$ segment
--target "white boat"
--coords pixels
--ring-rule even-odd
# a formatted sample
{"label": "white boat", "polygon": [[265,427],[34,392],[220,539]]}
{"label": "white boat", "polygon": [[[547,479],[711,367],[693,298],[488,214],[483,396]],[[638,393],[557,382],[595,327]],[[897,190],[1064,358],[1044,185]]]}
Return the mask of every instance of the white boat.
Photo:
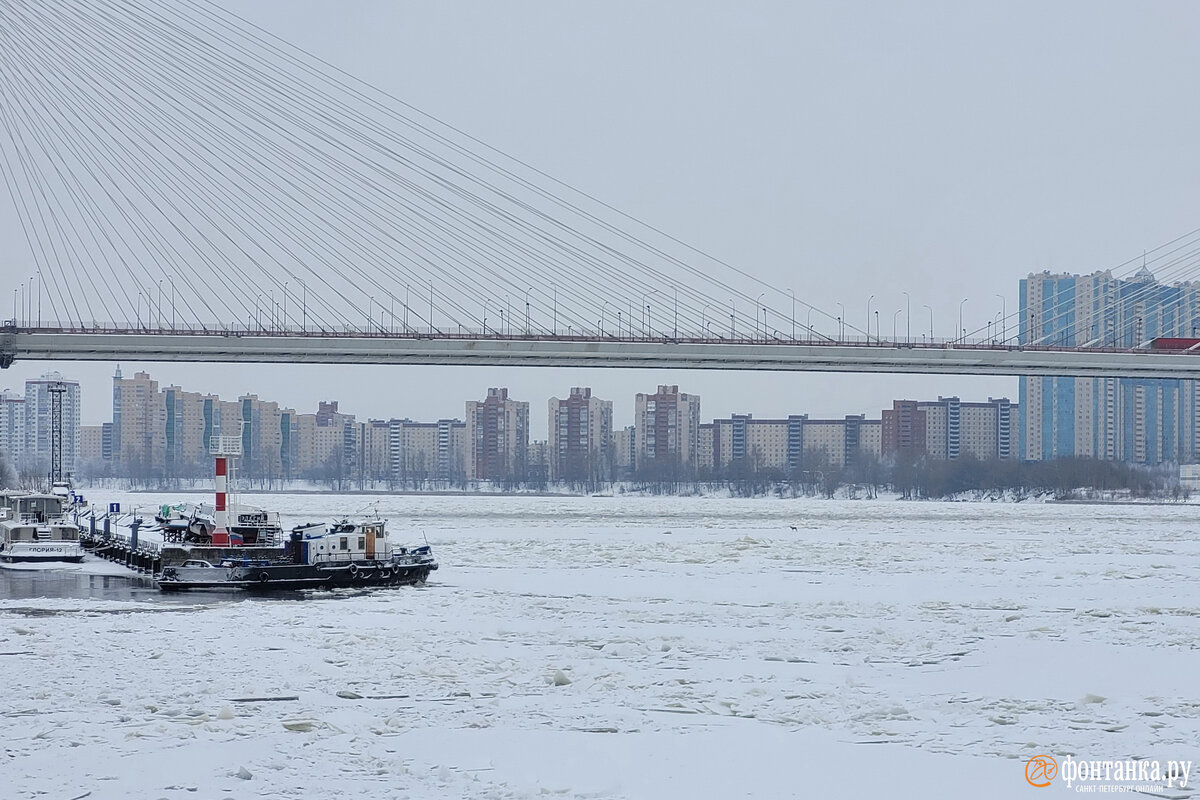
{"label": "white boat", "polygon": [[4,493],[0,498],[0,560],[8,562],[52,562],[59,561],[80,562],[84,554],[80,541],[80,529],[67,514],[68,499],[58,494]]}
{"label": "white boat", "polygon": [[247,546],[270,547],[279,545],[282,535],[278,513],[266,511],[260,508],[238,504],[228,511],[229,521],[227,530],[218,530],[213,504],[178,503],[162,505],[155,515],[155,520],[165,542],[176,544],[193,544],[205,546]]}
{"label": "white boat", "polygon": [[170,543],[194,543],[209,542],[216,525],[211,505],[203,504],[181,503],[177,504],[163,504],[155,515],[155,521],[162,533],[164,541]]}

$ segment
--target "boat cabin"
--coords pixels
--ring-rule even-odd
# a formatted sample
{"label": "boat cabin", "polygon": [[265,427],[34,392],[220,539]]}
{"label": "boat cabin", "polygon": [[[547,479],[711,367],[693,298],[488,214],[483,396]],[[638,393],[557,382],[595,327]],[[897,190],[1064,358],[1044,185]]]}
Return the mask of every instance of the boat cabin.
{"label": "boat cabin", "polygon": [[25,494],[12,497],[12,519],[42,523],[63,517],[66,498],[53,494]]}
{"label": "boat cabin", "polygon": [[64,498],[50,494],[26,494],[10,496],[12,506],[7,508],[3,527],[5,541],[9,543],[61,542],[79,542],[79,528],[63,515]]}
{"label": "boat cabin", "polygon": [[293,530],[292,546],[300,549],[293,554],[299,563],[317,564],[324,563],[346,563],[367,560],[385,560],[391,558],[391,549],[388,543],[384,522],[380,520],[360,524],[344,521],[327,528],[323,525],[302,525]]}

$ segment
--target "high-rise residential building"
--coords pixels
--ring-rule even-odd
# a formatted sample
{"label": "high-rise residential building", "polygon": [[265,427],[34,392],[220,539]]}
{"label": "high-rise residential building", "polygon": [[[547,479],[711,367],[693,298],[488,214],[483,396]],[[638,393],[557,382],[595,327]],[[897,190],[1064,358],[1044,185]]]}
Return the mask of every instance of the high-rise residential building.
{"label": "high-rise residential building", "polygon": [[[210,446],[212,437],[220,434],[222,430],[221,402],[217,396],[185,391],[176,385],[161,390],[161,398],[164,410],[165,464],[167,473],[174,475],[204,475],[212,470]],[[227,412],[225,416],[230,417],[230,422],[226,430],[226,435],[237,435],[241,424]]]}
{"label": "high-rise residential building", "polygon": [[797,445],[795,439],[799,437],[799,449],[801,453],[800,470],[838,469],[858,465],[864,458],[879,459],[882,454],[883,437],[881,420],[869,420],[863,415],[847,415],[841,419],[808,419],[806,415],[789,417],[789,452],[795,452]]}
{"label": "high-rise residential building", "polygon": [[467,465],[467,478],[474,480],[519,480],[524,478],[529,446],[529,403],[510,399],[506,388],[489,388],[487,396],[483,401],[466,401],[466,418],[467,434],[471,450]]}
{"label": "high-rise residential building", "polygon": [[[1084,457],[1149,464],[1200,460],[1200,410],[1196,381],[1170,379],[1099,378],[1028,376],[1020,378],[1018,454],[1023,460],[1045,460],[1063,457]],[[1144,267],[1130,279],[1115,278],[1107,271],[1084,275],[1033,273],[1020,282],[1020,343],[1033,345],[1139,347],[1158,337],[1195,337],[1200,329],[1200,284],[1188,282],[1164,286]]]}
{"label": "high-rise residential building", "polygon": [[104,453],[104,430],[107,423],[99,425],[80,425],[80,451],[78,455],[79,468],[87,467],[95,469],[103,466],[105,462]]}
{"label": "high-rise residential building", "polygon": [[392,471],[390,457],[390,437],[391,433],[389,421],[373,419],[357,424],[357,459],[353,474],[362,480],[375,481],[386,481],[392,479]]}
{"label": "high-rise residential building", "polygon": [[294,475],[298,448],[297,436],[298,424],[294,410],[280,407],[277,402],[260,400],[255,394],[239,397],[242,452],[238,464],[239,473],[246,478],[273,479],[286,479]]}
{"label": "high-rise residential building", "polygon": [[[636,464],[637,432],[635,426],[626,426],[614,435],[614,464],[617,477],[630,475],[634,471]],[[711,466],[711,454],[707,465]]]}
{"label": "high-rise residential building", "polygon": [[15,467],[21,463],[24,457],[26,441],[25,430],[25,398],[23,394],[19,395],[9,390],[4,390],[0,395],[0,448],[7,457],[9,465]]}
{"label": "high-rise residential building", "polygon": [[447,481],[460,482],[466,478],[467,470],[466,463],[469,450],[465,423],[457,419],[445,419],[427,423],[403,419],[389,420],[389,460],[394,480],[402,482]]}
{"label": "high-rise residential building", "polygon": [[545,482],[548,478],[550,467],[549,445],[547,440],[535,440],[530,442],[526,455],[525,468],[526,480],[533,482]]}
{"label": "high-rise residential building", "polygon": [[715,461],[714,444],[715,423],[700,423],[697,439],[697,447],[694,460],[694,464],[698,475],[705,478],[716,477],[718,468]]}
{"label": "high-rise residential building", "polygon": [[339,413],[337,401],[319,402],[317,414],[296,414],[294,421],[294,468],[297,475],[337,475],[348,478],[351,474],[349,467],[357,461],[356,444],[358,437],[354,427],[355,415]]}
{"label": "high-rise residential building", "polygon": [[54,443],[53,433],[55,426],[54,411],[56,400],[60,403],[61,418],[58,422],[61,438],[60,447],[61,469],[64,474],[73,473],[76,468],[79,445],[79,434],[81,407],[81,394],[78,382],[65,379],[60,372],[50,372],[40,378],[25,381],[25,452],[22,460],[28,466],[49,470],[51,466]]}
{"label": "high-rise residential building", "polygon": [[706,448],[701,444],[701,450],[707,449],[711,451],[711,466],[716,474],[728,474],[730,470],[755,472],[768,471],[787,472],[789,464],[789,421],[785,419],[755,419],[749,414],[736,414],[726,419],[714,419],[709,428],[711,432],[711,445]]}
{"label": "high-rise residential building", "polygon": [[166,419],[165,408],[158,391],[158,383],[145,372],[138,372],[131,378],[123,378],[119,366],[113,378],[113,460],[122,475],[150,474],[162,468],[165,462],[166,442]]}
{"label": "high-rise residential building", "polygon": [[924,456],[940,460],[955,460],[965,454],[984,460],[996,459],[1007,460],[1017,458],[1012,436],[1018,407],[1006,398],[989,398],[986,403],[962,402],[958,397],[939,397],[937,401],[896,400],[893,407],[882,412],[882,452],[886,458],[912,460]]}
{"label": "high-rise residential building", "polygon": [[549,476],[551,480],[581,481],[586,480],[609,480],[612,475],[612,402],[593,397],[590,389],[574,387],[567,399],[550,398],[549,403],[549,425],[548,430]]}
{"label": "high-rise residential building", "polygon": [[909,400],[895,400],[891,409],[886,409],[881,412],[882,455],[886,458],[905,460],[914,460],[927,454],[927,434],[926,413],[917,401]]}
{"label": "high-rise residential building", "polygon": [[696,469],[696,458],[700,425],[700,396],[680,392],[677,385],[659,385],[656,394],[637,393],[635,400],[635,427],[637,432],[636,467],[638,471],[655,470],[677,471],[682,474]]}

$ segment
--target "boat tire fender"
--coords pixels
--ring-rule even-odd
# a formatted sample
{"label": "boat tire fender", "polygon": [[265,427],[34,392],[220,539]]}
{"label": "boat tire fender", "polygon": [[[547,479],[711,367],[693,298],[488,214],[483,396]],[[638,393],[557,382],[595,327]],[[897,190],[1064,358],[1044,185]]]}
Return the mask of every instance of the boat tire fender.
{"label": "boat tire fender", "polygon": [[391,570],[387,568],[381,569],[379,574],[381,580],[385,581],[390,580],[391,576]]}
{"label": "boat tire fender", "polygon": [[358,565],[352,562],[349,567],[349,573],[352,577],[356,577],[359,571]]}
{"label": "boat tire fender", "polygon": [[262,571],[258,577],[260,583],[267,583],[270,579],[270,575],[265,571]]}

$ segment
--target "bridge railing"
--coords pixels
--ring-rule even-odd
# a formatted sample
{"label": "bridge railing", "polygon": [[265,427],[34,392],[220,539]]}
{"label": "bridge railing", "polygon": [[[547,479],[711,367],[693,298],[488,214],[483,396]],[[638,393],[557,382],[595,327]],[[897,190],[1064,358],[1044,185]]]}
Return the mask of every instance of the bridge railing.
{"label": "bridge railing", "polygon": [[1027,345],[992,337],[971,337],[963,339],[914,339],[856,336],[837,339],[817,334],[802,334],[793,339],[775,332],[771,335],[703,336],[682,330],[679,334],[658,332],[616,333],[596,330],[551,332],[535,330],[502,331],[461,326],[450,329],[411,328],[407,330],[360,330],[347,325],[336,328],[313,326],[303,329],[291,327],[259,328],[214,325],[209,327],[193,325],[126,327],[109,323],[82,326],[44,323],[36,326],[18,326],[8,319],[0,329],[5,334],[64,334],[167,337],[180,336],[255,338],[307,338],[388,340],[403,341],[437,339],[450,341],[483,340],[546,342],[665,343],[731,345],[756,345],[928,349],[1014,350],[1060,352],[1077,351],[1123,353],[1146,352],[1152,349],[1148,346],[1132,347],[1107,345],[1086,347],[1045,344]]}

